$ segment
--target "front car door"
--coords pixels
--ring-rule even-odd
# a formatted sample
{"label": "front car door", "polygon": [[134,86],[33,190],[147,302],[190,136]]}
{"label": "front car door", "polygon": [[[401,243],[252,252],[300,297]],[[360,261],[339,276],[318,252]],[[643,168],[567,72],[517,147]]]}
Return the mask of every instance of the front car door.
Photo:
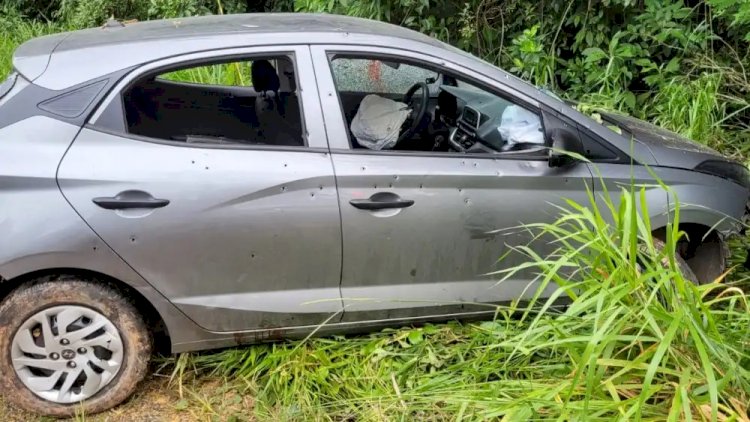
{"label": "front car door", "polygon": [[[228,331],[316,326],[341,310],[339,288],[341,261],[341,236],[337,194],[308,47],[277,47],[227,50],[220,53],[198,53],[148,65],[122,81],[80,133],[60,165],[58,177],[63,194],[98,235],[160,292],[203,328],[215,331]],[[231,80],[248,82],[250,66],[263,67],[267,69],[264,79],[282,78],[281,84],[223,87],[211,85]],[[175,83],[183,76],[219,75],[205,83]],[[281,69],[280,63],[292,64]]]}
{"label": "front car door", "polygon": [[[345,306],[344,320],[401,319],[448,316],[473,312],[494,312],[494,307],[481,304],[504,302],[529,296],[535,292],[534,274],[526,272],[498,284],[498,277],[487,274],[519,263],[524,258],[514,253],[498,264],[498,259],[511,248],[530,241],[529,233],[517,228],[519,224],[553,221],[557,214],[555,206],[563,203],[566,198],[582,201],[586,200],[586,186],[592,183],[591,171],[583,164],[551,168],[544,144],[502,152],[488,149],[458,152],[445,146],[447,138],[454,139],[458,122],[446,113],[452,104],[440,104],[440,90],[458,95],[456,115],[469,103],[492,114],[493,107],[517,106],[515,112],[542,119],[538,102],[504,86],[499,82],[451,62],[450,54],[438,57],[392,48],[339,46],[312,46],[313,56],[337,180],[342,220],[343,260],[341,292]],[[426,70],[432,70],[447,87],[430,91],[428,116],[431,122],[420,125],[419,134],[409,145],[421,145],[420,150],[402,149],[372,150],[359,147],[350,130],[351,119],[359,110],[341,110],[349,102],[346,95],[339,100],[337,85],[352,84],[348,78],[380,76],[384,85],[392,82],[403,87],[420,81]],[[340,70],[350,67],[335,62],[348,59],[388,62],[377,72],[341,75]],[[402,65],[424,69],[405,85],[409,75],[397,73]],[[545,125],[565,126],[555,113],[545,113]],[[382,209],[360,209],[367,202],[390,202]],[[549,141],[539,132],[537,140],[543,144]],[[499,111],[491,118],[501,119]]]}

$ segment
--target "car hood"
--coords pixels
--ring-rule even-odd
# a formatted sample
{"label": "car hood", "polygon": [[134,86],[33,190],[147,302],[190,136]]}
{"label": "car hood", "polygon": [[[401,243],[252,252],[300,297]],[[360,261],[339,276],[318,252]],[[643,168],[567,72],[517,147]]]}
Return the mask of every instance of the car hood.
{"label": "car hood", "polygon": [[620,127],[624,136],[633,138],[645,145],[650,149],[659,166],[693,169],[699,164],[710,159],[729,160],[718,152],[706,146],[675,133],[639,119],[611,113],[602,113],[602,119],[606,122]]}

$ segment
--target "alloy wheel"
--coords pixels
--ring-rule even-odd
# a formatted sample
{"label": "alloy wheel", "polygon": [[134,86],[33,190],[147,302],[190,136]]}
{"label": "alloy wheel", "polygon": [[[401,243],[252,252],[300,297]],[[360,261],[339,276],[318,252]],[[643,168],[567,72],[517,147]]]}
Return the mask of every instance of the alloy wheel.
{"label": "alloy wheel", "polygon": [[123,363],[123,344],[119,332],[111,321],[95,310],[83,306],[65,305],[48,308],[33,315],[24,322],[13,337],[11,349],[11,358],[15,372],[24,385],[39,397],[52,402],[66,404],[78,402],[92,397],[108,384],[117,374]]}

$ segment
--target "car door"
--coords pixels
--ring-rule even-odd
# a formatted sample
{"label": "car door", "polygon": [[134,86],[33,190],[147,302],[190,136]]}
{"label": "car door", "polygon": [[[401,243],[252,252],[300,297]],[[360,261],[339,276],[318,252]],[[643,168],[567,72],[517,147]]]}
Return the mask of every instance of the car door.
{"label": "car door", "polygon": [[[135,72],[118,85],[80,133],[60,164],[58,179],[63,194],[92,229],[130,265],[182,311],[207,330],[226,331],[315,326],[340,311],[341,236],[337,194],[308,47],[284,47],[229,50],[220,53],[199,53],[151,64]],[[269,55],[288,57],[296,63],[296,91],[284,94],[297,99],[303,114],[302,146],[234,143],[215,137],[205,144],[200,136],[179,136],[172,140],[151,138],[148,126],[140,127],[141,135],[129,132],[143,120],[133,104],[123,106],[124,90],[155,69],[229,58],[265,59]],[[188,121],[170,120],[176,134],[185,127],[221,129],[214,121],[201,126],[200,118],[212,119],[196,105],[203,96],[191,94],[189,100],[174,99],[181,94],[170,93],[169,103],[191,107]],[[151,124],[159,124],[161,113],[181,113],[167,107],[142,107],[143,114],[152,113]],[[237,121],[231,130],[243,137]],[[165,95],[157,95],[153,101],[162,101]],[[241,102],[238,95],[231,95],[233,101]]]}
{"label": "car door", "polygon": [[[509,100],[539,108],[535,101],[510,90],[496,81],[451,62],[449,53],[439,58],[412,51],[375,47],[315,46],[312,50],[336,175],[342,220],[343,260],[341,292],[345,307],[344,320],[397,319],[444,317],[472,312],[494,312],[494,307],[486,305],[530,296],[535,291],[534,274],[526,271],[498,284],[499,276],[487,274],[521,263],[524,257],[512,253],[498,264],[498,259],[512,248],[531,241],[529,233],[516,228],[521,224],[554,221],[557,208],[567,198],[584,202],[586,198],[586,185],[592,183],[592,174],[584,164],[551,168],[545,153],[474,154],[422,151],[376,151],[352,147],[347,122],[336,94],[336,77],[328,60],[340,54],[368,57],[382,57],[430,67],[495,88]],[[564,125],[556,113],[546,113],[547,125]],[[537,241],[534,245],[541,253],[551,247]],[[362,203],[379,205],[363,210]]]}

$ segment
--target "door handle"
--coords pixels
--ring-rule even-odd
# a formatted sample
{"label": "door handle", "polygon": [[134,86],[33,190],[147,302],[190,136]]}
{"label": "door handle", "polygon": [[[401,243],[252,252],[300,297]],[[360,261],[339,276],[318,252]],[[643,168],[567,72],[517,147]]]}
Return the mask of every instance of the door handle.
{"label": "door handle", "polygon": [[414,200],[400,198],[398,195],[388,192],[379,192],[366,199],[353,199],[349,201],[351,205],[358,209],[369,210],[393,209],[410,207],[414,204]]}
{"label": "door handle", "polygon": [[135,209],[151,209],[164,207],[171,202],[166,199],[160,199],[154,198],[146,192],[133,190],[121,192],[113,197],[101,197],[93,198],[92,201],[101,208],[112,210]]}

